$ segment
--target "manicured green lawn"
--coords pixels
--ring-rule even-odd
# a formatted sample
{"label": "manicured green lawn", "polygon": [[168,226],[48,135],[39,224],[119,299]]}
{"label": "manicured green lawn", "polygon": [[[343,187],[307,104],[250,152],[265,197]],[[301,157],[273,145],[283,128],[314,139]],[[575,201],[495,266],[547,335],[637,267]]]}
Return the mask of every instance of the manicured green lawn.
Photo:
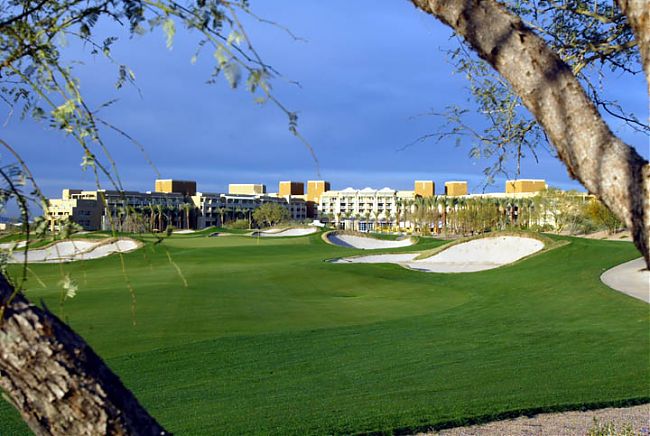
{"label": "manicured green lawn", "polygon": [[[176,234],[163,243],[124,256],[126,268],[123,274],[118,256],[63,266],[81,285],[77,297],[59,305],[61,272],[58,265],[39,265],[32,268],[48,288],[31,279],[29,296],[37,302],[41,297],[95,347],[153,414],[171,431],[179,434],[268,433],[284,434],[369,432],[422,427],[538,408],[549,409],[650,398],[650,318],[647,304],[606,288],[599,279],[602,270],[639,256],[630,243],[570,239],[571,243],[501,269],[469,274],[433,274],[410,271],[394,265],[330,264],[323,260],[362,252],[324,244],[319,234],[294,238],[206,237]],[[0,435],[24,433],[24,428],[6,402],[0,406]],[[417,246],[392,251],[431,249],[443,242],[422,238]],[[133,287],[136,302],[134,311],[126,277]]]}

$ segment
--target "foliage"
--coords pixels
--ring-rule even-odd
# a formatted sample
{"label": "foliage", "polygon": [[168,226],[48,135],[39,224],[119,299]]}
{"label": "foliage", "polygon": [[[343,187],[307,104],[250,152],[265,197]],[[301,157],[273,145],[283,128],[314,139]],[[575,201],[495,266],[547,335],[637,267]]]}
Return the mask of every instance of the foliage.
{"label": "foliage", "polygon": [[248,220],[246,219],[237,219],[233,221],[224,226],[227,228],[232,229],[248,229],[250,228],[250,224]]}
{"label": "foliage", "polygon": [[600,201],[596,199],[592,199],[586,207],[586,212],[591,219],[600,227],[605,227],[610,234],[615,232],[624,226],[620,219],[615,215]]}
{"label": "foliage", "polygon": [[592,427],[588,431],[587,436],[636,436],[637,434],[633,429],[632,425],[628,424],[624,424],[618,427],[614,422],[609,422],[601,423],[598,419],[594,418],[594,422]]}
{"label": "foliage", "polygon": [[[201,237],[179,234],[164,242],[188,281],[188,289],[169,263],[163,247],[148,242],[142,250],[125,255],[129,276],[138,292],[138,328],[130,326],[130,300],[125,293],[117,256],[65,265],[34,265],[33,271],[46,285],[45,289],[29,275],[29,294],[58,311],[60,267],[78,282],[82,292],[66,303],[65,313],[76,330],[96,349],[150,411],[173,433],[314,434],[398,433],[398,429],[467,422],[482,417],[573,408],[624,405],[649,395],[648,305],[606,288],[598,279],[603,270],[639,256],[631,243],[580,239],[507,268],[468,274],[426,274],[391,265],[331,264],[322,260],[347,255],[351,250],[321,243],[319,234],[299,238]],[[0,402],[0,434],[22,434],[19,421],[9,403]],[[419,247],[426,250],[441,245],[440,241],[421,238]]]}
{"label": "foliage", "polygon": [[264,203],[253,212],[253,218],[259,225],[263,225],[269,227],[280,223],[286,221],[290,218],[289,211],[284,207],[275,203]]}
{"label": "foliage", "polygon": [[400,203],[400,220],[408,229],[422,234],[449,235],[447,234],[469,235],[510,228],[528,229],[540,223],[540,208],[533,200],[526,198],[504,198],[484,196],[462,197],[435,196],[428,198],[418,198],[413,201],[405,200]]}

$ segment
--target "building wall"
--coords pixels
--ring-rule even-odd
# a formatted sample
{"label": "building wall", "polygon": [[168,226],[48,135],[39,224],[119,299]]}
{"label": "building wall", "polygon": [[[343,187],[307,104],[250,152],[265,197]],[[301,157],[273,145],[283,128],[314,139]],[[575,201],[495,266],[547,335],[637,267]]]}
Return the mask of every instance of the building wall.
{"label": "building wall", "polygon": [[81,190],[73,189],[63,189],[62,194],[62,199],[68,199],[72,198],[72,195],[81,193],[82,192]]}
{"label": "building wall", "polygon": [[318,215],[318,206],[320,202],[320,198],[322,194],[330,190],[330,183],[326,181],[321,180],[319,181],[307,181],[307,194],[306,198],[307,204],[307,211],[308,217],[312,218],[316,218]]}
{"label": "building wall", "polygon": [[180,180],[166,179],[159,179],[155,181],[155,192],[168,193],[178,193],[189,196],[195,195],[197,187],[195,181]]}
{"label": "building wall", "polygon": [[319,205],[319,213],[322,219],[326,218],[340,226],[345,225],[346,228],[356,228],[363,231],[368,230],[374,230],[378,224],[393,226],[397,224],[398,218],[403,216],[405,202],[415,199],[415,191],[398,191],[388,188],[377,190],[367,188],[360,190],[347,188],[341,191],[329,191],[321,194]]}
{"label": "building wall", "polygon": [[536,192],[543,191],[547,189],[547,185],[544,179],[520,179],[518,180],[510,180],[506,181],[505,186],[505,193],[531,193]]}
{"label": "building wall", "polygon": [[318,203],[321,195],[325,192],[330,191],[330,183],[326,181],[308,181],[307,194],[307,201]]}
{"label": "building wall", "polygon": [[431,197],[435,195],[435,183],[432,181],[415,181],[414,186],[414,190],[415,194],[424,197]]}
{"label": "building wall", "polygon": [[262,184],[229,184],[229,188],[228,193],[238,195],[260,195],[266,193],[266,186]]}
{"label": "building wall", "polygon": [[282,197],[290,195],[304,195],[304,183],[300,182],[286,181],[279,182],[279,187],[278,196]]}
{"label": "building wall", "polygon": [[292,220],[302,221],[306,219],[307,215],[306,202],[301,198],[292,198],[291,196],[281,197],[262,195],[207,193],[200,193],[191,197],[191,201],[197,209],[197,228],[203,228],[211,226],[221,226],[226,221],[236,219],[236,216],[248,217],[255,209],[266,203],[274,203],[279,204],[287,209]]}
{"label": "building wall", "polygon": [[101,220],[103,209],[103,205],[96,200],[69,198],[69,193],[64,193],[61,199],[56,199],[48,200],[48,204],[45,216],[48,221],[50,229],[53,230],[59,226],[64,220],[69,219],[81,226],[85,230],[98,230],[101,226]]}
{"label": "building wall", "polygon": [[468,187],[466,181],[449,181],[445,183],[445,195],[450,196],[463,196],[468,195]]}

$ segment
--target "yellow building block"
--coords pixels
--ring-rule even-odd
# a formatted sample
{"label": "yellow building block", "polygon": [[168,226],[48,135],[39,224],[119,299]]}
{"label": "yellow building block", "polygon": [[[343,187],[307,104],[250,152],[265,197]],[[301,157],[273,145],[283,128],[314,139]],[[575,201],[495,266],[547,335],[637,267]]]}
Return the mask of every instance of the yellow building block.
{"label": "yellow building block", "polygon": [[468,187],[466,181],[449,181],[445,183],[445,195],[450,196],[461,196],[468,195]]}
{"label": "yellow building block", "polygon": [[547,185],[544,179],[519,179],[517,180],[510,180],[506,181],[505,186],[505,193],[531,193],[543,191],[547,189]]}
{"label": "yellow building block", "polygon": [[415,181],[415,194],[424,197],[431,197],[435,195],[435,183],[432,181]]}

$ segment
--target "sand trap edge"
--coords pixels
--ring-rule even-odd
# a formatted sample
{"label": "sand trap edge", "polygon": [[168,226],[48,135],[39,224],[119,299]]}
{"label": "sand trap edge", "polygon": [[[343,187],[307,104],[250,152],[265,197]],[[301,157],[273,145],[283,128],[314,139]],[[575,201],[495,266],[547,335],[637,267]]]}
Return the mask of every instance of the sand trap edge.
{"label": "sand trap edge", "polygon": [[[330,230],[321,234],[321,239],[326,243],[335,247],[353,249],[364,250],[366,249],[351,247],[346,247],[332,242],[329,238],[330,235],[337,235],[335,234],[347,235],[366,238],[373,240],[379,241],[383,241],[382,239],[376,238],[368,234],[362,233],[353,232],[342,230]],[[419,238],[414,236],[409,236],[408,238],[411,242],[411,244],[406,246],[400,247],[393,247],[379,248],[385,250],[398,248],[402,248],[414,246],[419,242]],[[353,257],[359,257],[357,256],[350,256]],[[363,254],[358,256],[364,256]]]}

